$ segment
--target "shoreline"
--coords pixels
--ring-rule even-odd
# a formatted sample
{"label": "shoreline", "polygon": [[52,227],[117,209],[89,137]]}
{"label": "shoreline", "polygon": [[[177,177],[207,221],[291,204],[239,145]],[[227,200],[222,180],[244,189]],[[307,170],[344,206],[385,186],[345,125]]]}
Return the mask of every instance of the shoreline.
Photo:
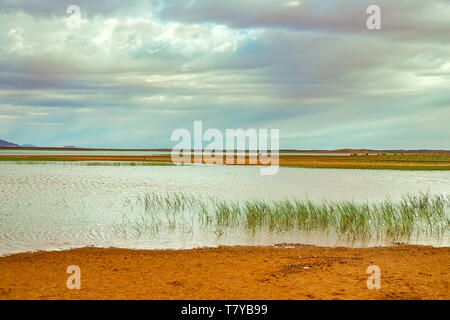
{"label": "shoreline", "polygon": [[[0,257],[0,300],[7,299],[147,299],[153,300],[170,299],[217,299],[221,300],[238,299],[429,299],[450,299],[450,247],[439,247],[408,245],[396,245],[389,247],[356,248],[311,246],[307,245],[282,244],[274,246],[239,246],[177,250],[140,250],[113,248],[95,248],[91,247],[61,251],[40,251],[32,253],[21,253]],[[381,290],[369,290],[365,284],[369,275],[365,272],[369,265],[378,265],[381,270]],[[81,290],[69,290],[66,286],[68,275],[66,271],[69,265],[78,265],[81,270]]]}
{"label": "shoreline", "polygon": [[[347,156],[325,155],[279,155],[278,165],[282,167],[313,168],[352,169],[398,170],[408,170],[445,171],[450,170],[450,155],[437,154],[431,155],[418,154],[396,155],[389,154],[387,155],[367,155]],[[23,155],[0,155],[0,162],[9,162],[32,163],[51,161],[59,162],[64,161],[69,162],[90,161],[98,162],[98,165],[114,162],[119,163],[132,162],[135,166],[144,165],[176,165],[172,160],[171,155],[150,155],[146,156],[134,155]],[[249,156],[239,157],[244,163],[238,163],[238,157],[235,156],[232,163],[226,163],[226,158],[222,157],[222,163],[228,165],[263,165],[261,157],[258,157],[256,164],[250,163]],[[215,164],[216,159],[213,157],[204,157],[200,164]],[[192,155],[186,164],[192,164],[197,162]],[[268,158],[270,165],[272,160]]]}

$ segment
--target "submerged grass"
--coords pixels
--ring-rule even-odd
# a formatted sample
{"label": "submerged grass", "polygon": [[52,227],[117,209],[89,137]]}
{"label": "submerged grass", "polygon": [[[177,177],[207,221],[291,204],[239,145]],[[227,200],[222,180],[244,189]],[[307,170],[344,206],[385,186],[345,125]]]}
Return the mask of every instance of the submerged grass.
{"label": "submerged grass", "polygon": [[289,199],[278,201],[255,200],[242,202],[213,199],[203,199],[181,194],[173,194],[161,195],[153,193],[142,195],[135,203],[128,201],[126,205],[134,208],[139,207],[143,209],[133,226],[142,232],[142,229],[159,230],[164,226],[171,230],[175,230],[180,221],[186,230],[186,214],[188,211],[191,221],[187,228],[192,232],[195,218],[201,227],[212,229],[216,234],[221,235],[229,229],[240,228],[254,233],[258,231],[271,232],[298,231],[319,231],[333,234],[355,240],[365,240],[373,238],[382,239],[401,239],[422,235],[433,237],[441,237],[450,231],[450,196],[436,195],[431,195],[427,193],[411,194],[405,196],[399,201],[386,200],[373,203],[361,203],[353,201],[341,201],[317,203],[295,199]]}
{"label": "submerged grass", "polygon": [[35,160],[5,160],[0,158],[0,161],[8,162],[16,164],[28,165],[39,164],[54,164],[54,162],[64,165],[93,166],[115,166],[113,167],[122,166],[175,166],[176,164],[169,162],[148,161],[142,162],[144,161],[88,161],[66,160],[39,160],[41,159]]}
{"label": "submerged grass", "polygon": [[[148,161],[144,162],[129,161],[97,161],[95,162],[78,162],[77,164],[81,165],[92,166],[172,166],[176,165],[176,164],[168,162],[152,162]],[[74,164],[72,161],[70,164]]]}
{"label": "submerged grass", "polygon": [[408,165],[400,164],[396,165],[388,164],[363,164],[355,162],[351,163],[320,163],[312,163],[304,162],[306,163],[290,164],[283,165],[283,166],[295,168],[312,168],[321,169],[319,168],[328,169],[350,169],[383,170],[395,170],[434,171],[446,171],[450,170],[450,166],[446,162],[444,166],[440,164],[412,165]]}

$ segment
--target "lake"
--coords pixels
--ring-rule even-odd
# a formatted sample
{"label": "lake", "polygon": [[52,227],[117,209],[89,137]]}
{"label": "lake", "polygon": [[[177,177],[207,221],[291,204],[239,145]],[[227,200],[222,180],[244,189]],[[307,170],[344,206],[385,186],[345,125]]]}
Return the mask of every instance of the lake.
{"label": "lake", "polygon": [[[281,167],[278,174],[273,176],[260,176],[258,166],[226,166],[204,165],[165,166],[88,166],[81,163],[52,162],[29,164],[2,162],[0,166],[0,255],[37,250],[59,250],[86,246],[136,248],[143,249],[188,248],[223,245],[271,245],[283,242],[335,246],[339,245],[360,247],[391,244],[379,240],[356,242],[316,233],[282,232],[263,232],[252,234],[239,229],[221,235],[203,231],[189,215],[183,219],[187,226],[176,230],[163,230],[157,234],[117,233],[117,226],[124,223],[124,218],[130,209],[127,203],[146,193],[165,194],[172,193],[205,198],[212,197],[228,200],[277,200],[289,198],[308,199],[319,203],[324,200],[352,200],[373,202],[389,197],[395,200],[408,193],[423,192],[450,194],[450,171],[412,171],[291,168]],[[409,239],[409,243],[448,246],[450,242],[448,234],[439,242],[426,238]]]}
{"label": "lake", "polygon": [[[72,155],[74,156],[78,155],[95,156],[147,156],[170,155],[172,151],[157,151],[147,150],[143,151],[123,150],[49,150],[43,150],[33,149],[27,150],[10,148],[8,149],[0,149],[0,155],[41,155],[45,156],[54,155]],[[280,152],[279,155],[301,155],[305,156],[309,155],[324,156],[348,156],[351,154],[341,153],[330,154],[324,153],[306,153],[292,152],[288,153],[284,152]],[[250,155],[258,155],[258,153],[252,152],[216,152],[217,155],[221,154]],[[201,152],[186,152],[194,155],[201,154]]]}

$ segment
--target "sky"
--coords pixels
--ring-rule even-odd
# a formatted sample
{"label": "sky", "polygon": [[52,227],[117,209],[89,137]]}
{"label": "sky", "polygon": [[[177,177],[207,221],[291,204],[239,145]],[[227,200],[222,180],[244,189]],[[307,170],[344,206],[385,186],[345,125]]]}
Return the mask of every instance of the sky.
{"label": "sky", "polygon": [[[350,148],[393,149],[450,149],[450,0],[444,0],[351,0],[226,0],[151,1],[95,0],[0,0],[0,139],[20,144],[43,146],[75,145],[81,147],[126,148],[172,148],[176,143],[169,140],[173,131],[180,128],[193,129],[194,120],[202,120],[204,128],[233,129],[279,129],[281,149],[327,149]],[[377,4],[381,10],[381,30],[369,30],[366,25],[368,5]],[[73,15],[66,10],[71,5],[79,6],[81,17],[79,28],[73,25]]]}

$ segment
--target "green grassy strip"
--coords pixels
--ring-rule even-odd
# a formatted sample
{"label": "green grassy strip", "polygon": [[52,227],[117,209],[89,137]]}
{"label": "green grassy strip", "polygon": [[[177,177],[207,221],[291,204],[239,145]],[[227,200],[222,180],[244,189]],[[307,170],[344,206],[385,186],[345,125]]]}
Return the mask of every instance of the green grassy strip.
{"label": "green grassy strip", "polygon": [[[177,165],[169,162],[149,161],[123,161],[119,160],[115,161],[103,161],[85,160],[69,159],[45,157],[26,158],[12,157],[0,157],[0,162],[10,162],[18,164],[40,164],[48,162],[65,162],[73,164],[77,164],[81,162],[82,165],[99,166],[160,166]],[[437,165],[433,164],[427,165],[403,165],[399,164],[391,165],[385,165],[376,163],[372,164],[360,164],[356,163],[342,164],[317,164],[303,163],[305,164],[285,165],[281,165],[286,167],[301,168],[324,168],[347,169],[363,169],[386,170],[421,170],[425,171],[438,170],[440,171],[445,170],[450,170],[450,165]]]}
{"label": "green grassy strip", "polygon": [[346,169],[361,169],[384,170],[403,170],[426,171],[441,171],[450,170],[450,165],[404,165],[396,164],[394,165],[370,164],[371,165],[354,163],[350,164],[310,164],[306,163],[304,164],[286,165],[282,165],[286,167],[299,168],[323,168]]}

